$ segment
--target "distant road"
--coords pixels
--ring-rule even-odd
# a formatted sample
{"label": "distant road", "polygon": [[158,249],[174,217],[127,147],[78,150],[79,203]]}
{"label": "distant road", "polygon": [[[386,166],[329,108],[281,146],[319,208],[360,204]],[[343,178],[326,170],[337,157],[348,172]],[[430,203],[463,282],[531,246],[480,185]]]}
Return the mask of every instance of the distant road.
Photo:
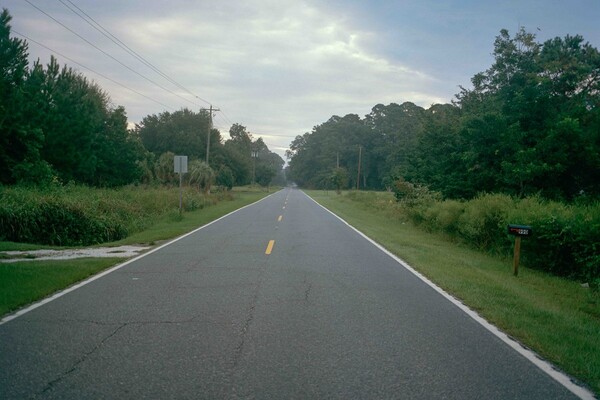
{"label": "distant road", "polygon": [[199,399],[242,398],[273,399],[571,399],[575,396],[425,283],[298,190],[286,189],[224,218],[0,326],[0,399],[115,399],[168,398]]}

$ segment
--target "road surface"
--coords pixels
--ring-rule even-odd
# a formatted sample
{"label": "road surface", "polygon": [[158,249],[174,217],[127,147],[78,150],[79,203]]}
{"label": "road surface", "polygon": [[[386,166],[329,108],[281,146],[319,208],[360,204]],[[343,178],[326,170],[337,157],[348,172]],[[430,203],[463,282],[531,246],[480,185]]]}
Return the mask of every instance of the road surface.
{"label": "road surface", "polygon": [[0,399],[199,398],[316,399],[571,399],[574,395],[393,259],[311,200],[300,190],[285,189],[0,326]]}

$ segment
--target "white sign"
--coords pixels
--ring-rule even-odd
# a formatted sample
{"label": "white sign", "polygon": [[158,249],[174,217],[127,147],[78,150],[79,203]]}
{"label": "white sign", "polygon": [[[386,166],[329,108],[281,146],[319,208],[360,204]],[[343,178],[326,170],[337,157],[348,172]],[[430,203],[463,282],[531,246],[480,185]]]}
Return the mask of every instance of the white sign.
{"label": "white sign", "polygon": [[174,172],[177,173],[187,173],[188,171],[188,157],[186,156],[174,156]]}

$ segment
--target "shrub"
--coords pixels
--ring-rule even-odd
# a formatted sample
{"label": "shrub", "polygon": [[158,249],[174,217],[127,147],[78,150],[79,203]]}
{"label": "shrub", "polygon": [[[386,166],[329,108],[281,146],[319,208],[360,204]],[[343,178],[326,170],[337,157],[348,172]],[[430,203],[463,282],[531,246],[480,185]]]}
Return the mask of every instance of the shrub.
{"label": "shrub", "polygon": [[509,243],[506,236],[507,217],[509,212],[514,206],[514,201],[510,196],[501,194],[483,194],[465,203],[464,213],[459,217],[457,233],[461,238],[479,248],[494,252],[501,252],[506,248]]}
{"label": "shrub", "polygon": [[[21,187],[8,187],[0,188],[0,240],[62,246],[74,246],[89,245],[122,239],[129,234],[143,229],[156,218],[178,208],[179,200],[179,188],[126,187],[118,189],[94,189],[80,186],[68,185],[64,187],[57,186],[41,189]],[[185,188],[183,195],[185,210],[192,211],[213,204],[222,199],[230,199],[232,194],[220,194],[216,196],[204,196],[190,188]]]}
{"label": "shrub", "polygon": [[588,205],[577,205],[546,201],[538,197],[515,199],[505,194],[483,194],[469,201],[446,200],[442,201],[436,193],[401,180],[396,182],[395,196],[397,201],[392,202],[381,193],[350,192],[347,198],[361,203],[364,207],[383,210],[397,220],[403,220],[398,214],[408,217],[413,223],[430,232],[442,232],[473,246],[490,253],[506,256],[512,256],[514,238],[507,234],[507,224],[521,224],[533,226],[533,236],[523,239],[521,258],[523,266],[588,282],[595,287],[600,287],[600,203]]}

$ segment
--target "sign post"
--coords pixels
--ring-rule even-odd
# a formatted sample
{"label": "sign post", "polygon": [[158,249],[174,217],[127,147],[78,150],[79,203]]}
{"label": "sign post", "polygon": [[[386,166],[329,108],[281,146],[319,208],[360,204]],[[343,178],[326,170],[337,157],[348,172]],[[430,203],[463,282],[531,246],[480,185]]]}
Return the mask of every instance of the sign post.
{"label": "sign post", "polygon": [[187,156],[174,156],[174,172],[179,174],[179,187],[180,191],[179,200],[179,213],[182,214],[182,175],[188,172],[188,163]]}
{"label": "sign post", "polygon": [[513,272],[514,276],[518,276],[518,270],[520,258],[521,237],[526,236],[531,236],[532,232],[532,228],[530,226],[520,225],[515,225],[509,224],[507,228],[509,234],[515,236],[514,254],[513,263]]}

